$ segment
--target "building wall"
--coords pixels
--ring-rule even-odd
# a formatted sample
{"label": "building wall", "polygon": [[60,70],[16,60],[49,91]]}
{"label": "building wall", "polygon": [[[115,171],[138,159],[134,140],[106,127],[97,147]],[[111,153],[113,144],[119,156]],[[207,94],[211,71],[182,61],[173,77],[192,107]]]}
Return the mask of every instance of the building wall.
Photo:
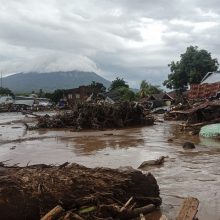
{"label": "building wall", "polygon": [[67,101],[68,105],[74,105],[78,103],[83,102],[93,93],[93,89],[91,87],[87,86],[81,86],[78,88],[72,89],[64,91],[64,99]]}
{"label": "building wall", "polygon": [[216,83],[207,84],[209,83],[200,84],[194,84],[190,85],[190,90],[188,96],[189,99],[204,98],[215,97],[220,90],[220,82],[216,82]]}

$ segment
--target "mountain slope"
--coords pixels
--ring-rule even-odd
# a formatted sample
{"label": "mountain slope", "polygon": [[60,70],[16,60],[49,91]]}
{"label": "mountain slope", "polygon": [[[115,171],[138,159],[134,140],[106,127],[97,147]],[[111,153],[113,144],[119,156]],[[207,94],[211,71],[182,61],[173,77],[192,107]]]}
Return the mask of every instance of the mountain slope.
{"label": "mountain slope", "polygon": [[28,73],[19,73],[12,75],[3,78],[3,87],[7,87],[8,88],[14,92],[19,93],[35,91],[39,91],[41,88],[44,91],[50,92],[55,90],[58,89],[67,89],[79,87],[81,85],[88,85],[93,81],[99,82],[104,84],[104,86],[109,87],[110,83],[111,82],[105,79],[93,72],[70,71],[68,72],[60,72],[40,73],[36,73],[32,72]]}

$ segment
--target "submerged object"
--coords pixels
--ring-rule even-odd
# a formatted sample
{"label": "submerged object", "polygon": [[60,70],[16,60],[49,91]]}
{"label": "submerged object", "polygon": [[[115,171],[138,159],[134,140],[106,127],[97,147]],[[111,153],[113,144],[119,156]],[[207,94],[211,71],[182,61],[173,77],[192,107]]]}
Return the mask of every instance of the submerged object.
{"label": "submerged object", "polygon": [[220,135],[220,123],[216,123],[218,124],[214,124],[203,126],[200,131],[199,135],[205,137],[219,137]]}
{"label": "submerged object", "polygon": [[183,145],[183,149],[194,149],[195,147],[194,143],[190,142],[185,142]]}

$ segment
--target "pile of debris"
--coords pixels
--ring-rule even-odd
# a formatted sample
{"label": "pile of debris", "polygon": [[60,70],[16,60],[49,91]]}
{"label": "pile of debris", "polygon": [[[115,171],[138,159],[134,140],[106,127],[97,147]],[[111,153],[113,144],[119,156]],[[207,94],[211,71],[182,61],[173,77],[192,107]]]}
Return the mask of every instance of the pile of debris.
{"label": "pile of debris", "polygon": [[51,117],[47,115],[42,117],[39,117],[38,120],[37,128],[70,128],[68,127],[79,129],[100,129],[100,130],[108,128],[121,128],[129,126],[150,125],[154,124],[154,118],[150,115],[145,115],[144,109],[136,103],[122,102],[122,103],[111,105],[113,104],[99,103],[100,104],[94,103],[86,103],[78,104],[75,109],[73,109],[67,112],[62,112],[59,114]]}
{"label": "pile of debris", "polygon": [[0,211],[2,220],[21,220],[25,219],[37,220],[41,219],[45,220],[52,219],[56,220],[78,219],[133,219],[152,211],[161,205],[161,199],[159,195],[159,188],[156,180],[151,173],[145,174],[131,168],[116,169],[102,168],[89,168],[76,164],[71,164],[65,163],[59,166],[51,166],[42,164],[23,167],[8,167],[1,163],[0,170],[1,173],[0,178],[1,191],[0,196]]}
{"label": "pile of debris", "polygon": [[220,122],[220,100],[215,100],[211,101],[205,101],[197,103],[195,103],[189,106],[189,108],[185,110],[173,109],[167,113],[165,115],[165,119],[174,120],[182,120],[186,122],[182,124],[183,129],[191,130],[195,130],[199,131],[200,128],[205,125],[212,124]]}

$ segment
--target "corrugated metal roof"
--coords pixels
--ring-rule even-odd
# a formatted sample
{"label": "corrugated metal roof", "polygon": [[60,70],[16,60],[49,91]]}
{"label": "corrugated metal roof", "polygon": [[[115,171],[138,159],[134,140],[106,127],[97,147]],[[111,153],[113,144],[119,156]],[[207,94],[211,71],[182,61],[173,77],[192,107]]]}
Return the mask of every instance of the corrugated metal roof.
{"label": "corrugated metal roof", "polygon": [[202,81],[202,84],[206,83],[210,83],[208,84],[213,83],[220,82],[220,72],[215,72],[211,73],[206,79],[203,80],[205,81]]}
{"label": "corrugated metal roof", "polygon": [[33,98],[32,100],[15,100],[14,104],[16,105],[20,105],[33,106],[34,102]]}

